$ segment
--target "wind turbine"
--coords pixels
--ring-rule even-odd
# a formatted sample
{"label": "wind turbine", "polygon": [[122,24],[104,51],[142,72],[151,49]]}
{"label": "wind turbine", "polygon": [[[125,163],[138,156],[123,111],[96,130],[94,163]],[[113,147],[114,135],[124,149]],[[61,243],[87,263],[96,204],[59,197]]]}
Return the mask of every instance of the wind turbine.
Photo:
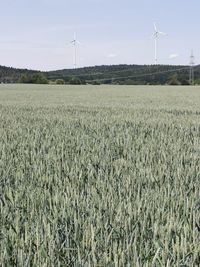
{"label": "wind turbine", "polygon": [[190,84],[193,85],[194,83],[194,71],[195,59],[194,54],[192,49],[191,52],[190,61],[190,65],[189,80]]}
{"label": "wind turbine", "polygon": [[81,42],[77,41],[76,34],[74,31],[74,39],[70,42],[74,47],[74,69],[78,68],[77,67],[77,44],[81,44],[79,43]]}
{"label": "wind turbine", "polygon": [[154,24],[154,32],[152,36],[154,38],[155,42],[155,65],[159,64],[158,63],[157,52],[157,42],[159,38],[160,35],[165,35],[167,34],[160,31],[159,32],[155,23]]}

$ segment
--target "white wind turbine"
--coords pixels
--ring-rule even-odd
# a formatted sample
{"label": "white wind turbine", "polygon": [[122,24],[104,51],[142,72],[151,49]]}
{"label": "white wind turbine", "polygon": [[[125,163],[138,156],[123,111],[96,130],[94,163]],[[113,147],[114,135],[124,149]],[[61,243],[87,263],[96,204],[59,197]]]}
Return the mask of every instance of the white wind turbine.
{"label": "white wind turbine", "polygon": [[76,35],[76,34],[74,31],[74,39],[70,42],[74,47],[74,69],[78,68],[77,67],[77,45],[81,43],[77,40]]}
{"label": "white wind turbine", "polygon": [[158,64],[157,51],[157,42],[159,38],[160,35],[165,35],[167,34],[159,31],[158,30],[156,25],[154,22],[154,32],[152,36],[154,38],[155,42],[155,64]]}

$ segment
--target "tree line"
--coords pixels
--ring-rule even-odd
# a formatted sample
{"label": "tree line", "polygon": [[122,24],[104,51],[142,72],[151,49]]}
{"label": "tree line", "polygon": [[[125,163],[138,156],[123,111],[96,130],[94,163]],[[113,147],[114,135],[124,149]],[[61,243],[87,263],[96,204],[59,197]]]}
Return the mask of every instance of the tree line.
{"label": "tree line", "polygon": [[[43,72],[24,69],[19,69],[11,68],[0,66],[0,83],[13,83],[42,84],[80,84],[108,84],[131,85],[140,85],[150,84],[154,85],[158,84],[185,85],[189,85],[189,67],[187,66],[154,65],[114,65],[108,66],[104,65],[102,66],[98,66],[88,67],[76,69],[67,69],[55,71]],[[200,66],[195,66],[195,84],[200,84]]]}

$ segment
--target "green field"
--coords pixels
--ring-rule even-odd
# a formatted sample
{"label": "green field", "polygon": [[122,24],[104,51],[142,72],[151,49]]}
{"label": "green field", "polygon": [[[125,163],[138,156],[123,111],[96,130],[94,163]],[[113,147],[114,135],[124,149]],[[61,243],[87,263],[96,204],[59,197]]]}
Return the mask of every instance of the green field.
{"label": "green field", "polygon": [[60,86],[0,85],[0,266],[5,267],[19,266],[50,267],[58,266],[93,267],[151,267],[164,266],[173,267],[186,266],[191,267],[200,266],[200,91],[200,87],[102,86]]}

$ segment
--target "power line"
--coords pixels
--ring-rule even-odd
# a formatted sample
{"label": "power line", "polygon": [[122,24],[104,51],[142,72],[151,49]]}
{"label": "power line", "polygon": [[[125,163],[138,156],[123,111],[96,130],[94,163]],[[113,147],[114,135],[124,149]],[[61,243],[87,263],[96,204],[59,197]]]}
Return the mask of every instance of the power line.
{"label": "power line", "polygon": [[[150,68],[159,68],[159,65],[140,65],[142,66],[138,65],[138,66],[134,64],[132,68],[119,70],[113,71],[109,72],[108,74],[110,75],[118,73],[120,74],[121,73],[134,71],[134,72],[138,71],[142,71],[143,69],[141,68],[145,68],[145,67],[149,69],[150,71]],[[106,70],[105,72],[89,73],[84,74],[83,72],[83,74],[79,73],[75,74],[73,73],[76,72],[80,69],[69,70],[74,74],[68,74],[66,75],[72,77],[76,76],[74,77],[78,76],[80,77],[89,76],[93,76],[104,75],[106,74]],[[172,69],[169,71],[174,71],[177,69]],[[144,75],[144,74],[134,74],[137,75]],[[56,70],[51,72],[55,72],[54,74],[56,74]],[[185,66],[184,66],[183,68],[189,68]],[[164,66],[164,67],[168,67],[166,66],[168,65]],[[136,68],[133,67],[137,66]],[[145,74],[145,76],[146,75],[148,74]],[[172,67],[171,65],[170,67]],[[87,68],[86,66],[85,68]],[[88,68],[90,68],[89,66]]]}
{"label": "power line", "polygon": [[92,82],[90,81],[95,82],[96,80],[96,82],[100,81],[98,82],[103,81],[108,81],[112,80],[110,81],[122,79],[136,78],[148,76],[152,76],[160,74],[173,72],[178,71],[184,70],[188,69],[188,67],[184,67],[184,68],[175,69],[171,70],[162,71],[151,73],[141,74],[123,77],[118,77],[106,78],[100,79],[90,80],[86,80],[86,82]]}
{"label": "power line", "polygon": [[[115,77],[107,78],[103,78],[86,80],[86,82],[91,82],[95,81],[99,82],[104,81],[111,81],[115,80],[133,78],[137,78],[141,77],[158,75],[160,74],[173,72],[185,70],[188,70],[188,66],[185,66],[181,68],[176,68],[168,70],[159,71],[151,73],[145,73],[132,75],[126,76]],[[104,75],[107,73],[98,72],[100,73],[91,73],[83,74],[79,73],[75,74],[68,74],[67,76],[74,77],[79,76],[77,77],[91,76]],[[137,69],[129,68],[131,69],[126,69],[110,72],[108,73],[109,75],[119,73],[133,71],[141,71],[141,67],[139,65]],[[194,69],[194,68],[198,67],[198,65],[194,65],[196,66],[193,66],[193,71]],[[136,66],[135,64],[134,66]],[[74,71],[76,71],[75,69]],[[65,76],[67,75],[63,75]],[[151,68],[151,65],[150,66]]]}

